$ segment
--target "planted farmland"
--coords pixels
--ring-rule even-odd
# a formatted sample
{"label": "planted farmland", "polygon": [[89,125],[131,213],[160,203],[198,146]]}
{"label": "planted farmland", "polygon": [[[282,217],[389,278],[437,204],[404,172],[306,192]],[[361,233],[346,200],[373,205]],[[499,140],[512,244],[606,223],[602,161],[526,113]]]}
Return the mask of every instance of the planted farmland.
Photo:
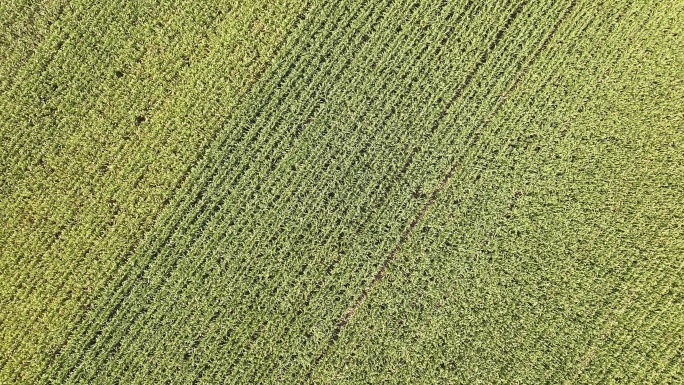
{"label": "planted farmland", "polygon": [[0,295],[0,380],[9,383],[397,383],[585,382],[674,383],[682,381],[682,304],[684,145],[683,5],[678,2],[525,1],[489,2],[348,1],[334,2],[254,1],[246,2],[139,4],[38,2],[3,5],[0,96],[2,140]]}

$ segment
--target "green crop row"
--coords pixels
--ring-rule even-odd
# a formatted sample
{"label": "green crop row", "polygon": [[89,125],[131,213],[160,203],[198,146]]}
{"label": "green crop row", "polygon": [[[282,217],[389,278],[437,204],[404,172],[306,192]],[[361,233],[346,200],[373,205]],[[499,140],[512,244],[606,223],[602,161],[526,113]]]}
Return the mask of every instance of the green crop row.
{"label": "green crop row", "polygon": [[194,379],[229,378],[258,381],[289,381],[305,376],[333,336],[341,313],[358,297],[405,231],[405,225],[417,215],[459,150],[467,152],[479,134],[473,129],[497,107],[502,94],[514,84],[520,71],[569,6],[540,5],[536,13],[530,4],[519,3],[498,5],[461,4],[451,7],[415,4],[357,4],[331,6],[318,11],[307,34],[281,58],[250,101],[177,194],[149,243],[140,247],[108,289],[60,363],[56,374],[60,380],[89,381],[114,377],[126,382],[153,378],[175,382]]}
{"label": "green crop row", "polygon": [[[671,197],[681,193],[684,170],[675,143],[681,142],[679,103],[681,96],[681,56],[674,53],[679,32],[661,28],[672,24],[681,10],[673,4],[578,4],[523,79],[487,125],[497,128],[477,155],[459,169],[388,268],[385,279],[373,289],[311,377],[318,383],[392,382],[397,383],[512,383],[675,383],[681,381],[682,309],[676,298],[681,295],[682,229],[676,222],[682,210]],[[675,85],[664,91],[663,84]]]}
{"label": "green crop row", "polygon": [[0,72],[3,146],[1,215],[0,302],[0,382],[53,383],[305,383],[676,382],[681,379],[681,273],[683,249],[678,198],[682,193],[682,99],[681,6],[677,2],[537,1],[362,1],[297,3],[283,0],[275,3],[159,4],[79,3],[68,6],[34,3],[26,17],[17,17],[27,6],[17,3],[0,19],[7,37],[22,35],[20,44],[1,53],[11,67]]}
{"label": "green crop row", "polygon": [[[50,23],[49,31],[36,33],[31,55],[17,51],[1,96],[3,152],[1,193],[2,239],[0,336],[2,379],[32,382],[60,352],[74,327],[80,323],[96,294],[109,280],[131,249],[140,243],[161,209],[199,154],[229,117],[238,102],[268,65],[307,4],[282,2],[225,2],[206,5],[181,2],[166,5],[83,2],[66,5],[56,20],[40,19],[51,16],[49,3],[32,17],[37,24]],[[17,18],[11,28],[21,28]],[[28,36],[35,32],[30,29],[22,31]]]}

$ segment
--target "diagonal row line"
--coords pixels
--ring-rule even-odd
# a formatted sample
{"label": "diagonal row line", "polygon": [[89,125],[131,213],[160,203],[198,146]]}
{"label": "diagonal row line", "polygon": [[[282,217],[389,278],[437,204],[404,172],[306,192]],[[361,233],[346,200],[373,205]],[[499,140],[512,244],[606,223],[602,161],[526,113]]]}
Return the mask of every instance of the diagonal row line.
{"label": "diagonal row line", "polygon": [[[462,165],[462,161],[466,154],[462,154],[445,175],[422,208],[405,229],[396,245],[390,252],[381,265],[368,285],[346,311],[336,325],[327,343],[319,355],[315,357],[314,362],[305,378],[309,381],[315,369],[334,343],[338,340],[341,333],[351,321],[376,285],[386,276],[388,267],[396,258],[398,252],[412,234],[419,223],[423,220],[430,209],[436,202],[442,191],[446,188],[456,172]],[[557,31],[577,4],[573,1],[553,27],[515,81],[511,88],[499,99],[496,106],[484,122],[483,127],[488,126],[494,116],[504,105],[511,93],[515,90],[537,60]],[[527,2],[523,2],[510,14],[502,27],[497,33],[495,38],[489,46],[489,50],[485,51],[473,70],[468,75],[463,84],[457,91],[447,106],[446,111],[459,98],[475,76],[480,72],[481,68],[503,37],[506,31],[523,9]],[[476,145],[481,135],[478,131],[468,146]]]}

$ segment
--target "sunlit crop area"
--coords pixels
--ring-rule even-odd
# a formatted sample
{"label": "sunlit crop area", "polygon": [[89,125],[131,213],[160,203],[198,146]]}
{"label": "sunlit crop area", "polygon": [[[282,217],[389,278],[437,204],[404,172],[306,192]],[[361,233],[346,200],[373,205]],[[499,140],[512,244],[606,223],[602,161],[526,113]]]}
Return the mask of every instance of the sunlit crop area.
{"label": "sunlit crop area", "polygon": [[0,5],[0,383],[160,384],[439,383],[683,383],[684,375],[684,3],[680,1],[412,1],[338,1],[278,0],[158,2],[15,0]]}

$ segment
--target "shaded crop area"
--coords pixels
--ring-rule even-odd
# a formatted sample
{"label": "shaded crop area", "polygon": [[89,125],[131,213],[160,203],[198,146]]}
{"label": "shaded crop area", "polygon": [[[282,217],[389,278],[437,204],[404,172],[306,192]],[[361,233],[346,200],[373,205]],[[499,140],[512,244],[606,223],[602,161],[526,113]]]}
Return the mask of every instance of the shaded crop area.
{"label": "shaded crop area", "polygon": [[684,315],[681,270],[684,263],[684,96],[683,5],[677,2],[527,1],[389,1],[301,2],[283,1],[145,4],[32,2],[3,5],[0,98],[2,134],[0,296],[0,383],[675,383],[683,380]]}

